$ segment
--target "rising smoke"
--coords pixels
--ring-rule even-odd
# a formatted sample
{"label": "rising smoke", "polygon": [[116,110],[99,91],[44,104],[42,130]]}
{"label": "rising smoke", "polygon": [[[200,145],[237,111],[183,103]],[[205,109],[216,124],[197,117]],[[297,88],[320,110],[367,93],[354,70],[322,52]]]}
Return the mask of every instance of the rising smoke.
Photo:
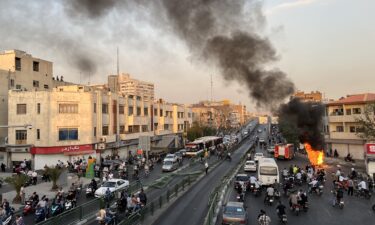
{"label": "rising smoke", "polygon": [[285,128],[285,132],[295,132],[298,137],[300,143],[309,143],[313,149],[318,150],[323,149],[324,145],[324,139],[322,135],[323,122],[323,118],[325,110],[324,106],[320,103],[308,102],[301,102],[298,98],[294,98],[289,102],[280,106],[278,114],[279,116],[279,124],[288,124],[289,127]]}

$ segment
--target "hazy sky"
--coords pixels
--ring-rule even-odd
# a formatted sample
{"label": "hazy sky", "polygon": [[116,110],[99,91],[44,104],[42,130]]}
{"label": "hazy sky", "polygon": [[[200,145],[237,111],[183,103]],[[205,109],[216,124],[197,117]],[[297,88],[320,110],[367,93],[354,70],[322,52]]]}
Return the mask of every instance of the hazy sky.
{"label": "hazy sky", "polygon": [[[64,6],[67,0],[53,1],[9,0],[0,0],[0,49],[18,49],[26,51],[34,56],[54,62],[54,75],[62,75],[69,81],[85,83],[89,81],[87,70],[77,67],[77,57],[87,54],[95,62],[96,68],[91,68],[91,83],[106,83],[106,75],[116,73],[116,47],[120,48],[120,71],[128,73],[138,79],[155,83],[157,97],[172,102],[191,103],[210,98],[210,76],[212,73],[214,86],[213,92],[215,100],[228,98],[237,103],[242,102],[254,109],[245,88],[235,82],[228,85],[218,74],[218,69],[209,67],[193,56],[184,43],[177,37],[165,23],[163,16],[157,17],[144,6],[130,6],[107,10],[99,19],[92,19],[79,15],[75,15]],[[275,65],[288,74],[299,90],[321,90],[328,98],[337,98],[351,93],[374,92],[375,74],[375,13],[375,0],[266,0],[262,6],[266,17],[266,26],[257,31],[264,36],[268,36],[278,52],[280,61]]]}

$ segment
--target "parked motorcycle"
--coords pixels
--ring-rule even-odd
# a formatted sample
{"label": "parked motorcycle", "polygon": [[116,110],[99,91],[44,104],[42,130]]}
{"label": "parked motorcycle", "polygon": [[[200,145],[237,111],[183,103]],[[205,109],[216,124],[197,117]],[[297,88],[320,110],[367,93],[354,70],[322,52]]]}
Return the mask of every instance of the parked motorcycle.
{"label": "parked motorcycle", "polygon": [[53,205],[52,203],[51,210],[51,215],[54,216],[58,215],[63,212],[63,208],[61,204],[55,203]]}
{"label": "parked motorcycle", "polygon": [[25,206],[23,210],[23,215],[25,216],[34,212],[34,208],[33,205],[34,205],[32,201],[31,200],[27,200],[26,202],[25,200]]}
{"label": "parked motorcycle", "polygon": [[93,197],[95,193],[96,190],[93,188],[91,184],[87,186],[86,189],[86,197]]}
{"label": "parked motorcycle", "polygon": [[35,214],[35,223],[38,223],[45,220],[46,219],[46,215],[45,208],[40,207],[36,209]]}
{"label": "parked motorcycle", "polygon": [[73,208],[73,202],[71,200],[67,200],[64,205],[65,210],[69,210]]}

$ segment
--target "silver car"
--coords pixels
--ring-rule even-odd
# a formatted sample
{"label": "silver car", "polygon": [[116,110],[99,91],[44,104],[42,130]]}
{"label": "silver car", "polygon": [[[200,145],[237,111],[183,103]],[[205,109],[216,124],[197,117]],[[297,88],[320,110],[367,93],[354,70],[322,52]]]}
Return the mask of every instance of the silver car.
{"label": "silver car", "polygon": [[223,209],[222,222],[223,225],[232,225],[243,224],[247,224],[248,220],[248,215],[242,202],[228,202],[224,207]]}

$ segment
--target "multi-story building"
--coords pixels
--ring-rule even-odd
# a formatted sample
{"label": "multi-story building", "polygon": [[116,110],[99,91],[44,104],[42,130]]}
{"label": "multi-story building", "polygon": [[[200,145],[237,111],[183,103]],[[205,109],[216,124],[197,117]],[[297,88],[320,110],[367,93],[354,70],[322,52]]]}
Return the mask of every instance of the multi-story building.
{"label": "multi-story building", "polygon": [[323,96],[322,98],[322,93],[318,91],[313,91],[309,93],[306,93],[302,91],[298,91],[291,97],[293,98],[297,98],[304,102],[322,102]]}
{"label": "multi-story building", "polygon": [[142,96],[144,99],[148,99],[151,101],[155,100],[154,99],[154,84],[149,82],[142,81],[135,79],[131,78],[129,74],[127,74],[121,73],[123,74],[116,75],[112,75],[108,76],[108,86],[112,92],[119,92],[126,95]]}
{"label": "multi-story building", "polygon": [[325,129],[327,133],[326,138],[327,149],[337,150],[341,158],[344,157],[349,153],[356,159],[364,159],[364,143],[367,141],[357,135],[361,132],[359,123],[358,125],[357,119],[362,116],[367,105],[375,103],[375,94],[371,93],[363,94],[349,95],[336,101],[331,101],[326,103],[327,123],[328,124]]}
{"label": "multi-story building", "polygon": [[[191,109],[183,105],[171,104],[161,101],[154,103],[144,100],[141,96],[125,95],[111,92],[105,88],[99,88],[84,86],[74,85],[72,86],[63,86],[47,91],[30,91],[14,90],[9,92],[9,125],[11,126],[8,130],[9,142],[7,146],[8,155],[4,156],[8,165],[25,159],[33,161],[36,169],[43,168],[46,163],[52,164],[60,160],[69,160],[73,157],[84,157],[93,156],[98,158],[110,155],[118,155],[126,158],[130,152],[134,153],[138,146],[138,137],[143,136],[149,136],[181,133],[181,135],[189,128],[192,121],[191,114]],[[13,127],[11,127],[21,121],[25,124],[31,124],[33,128]],[[159,117],[153,116],[151,112],[157,110]]]}
{"label": "multi-story building", "polygon": [[[8,90],[50,90],[54,87],[69,84],[63,80],[63,77],[59,78],[53,76],[53,63],[42,59],[36,58],[26,52],[17,50],[10,50],[6,51],[0,52],[0,152],[5,153],[5,146],[7,138],[8,130]],[[22,125],[23,121],[18,121],[17,126]],[[0,162],[4,161],[4,159],[0,157]]]}
{"label": "multi-story building", "polygon": [[194,112],[193,121],[199,123],[200,125],[207,126],[216,127],[214,128],[225,127],[227,128],[232,127],[238,127],[244,124],[249,119],[249,115],[246,110],[246,106],[240,104],[238,105],[233,104],[228,100],[222,100],[224,101],[211,102],[207,101],[201,102],[197,104],[192,105],[193,111]]}

